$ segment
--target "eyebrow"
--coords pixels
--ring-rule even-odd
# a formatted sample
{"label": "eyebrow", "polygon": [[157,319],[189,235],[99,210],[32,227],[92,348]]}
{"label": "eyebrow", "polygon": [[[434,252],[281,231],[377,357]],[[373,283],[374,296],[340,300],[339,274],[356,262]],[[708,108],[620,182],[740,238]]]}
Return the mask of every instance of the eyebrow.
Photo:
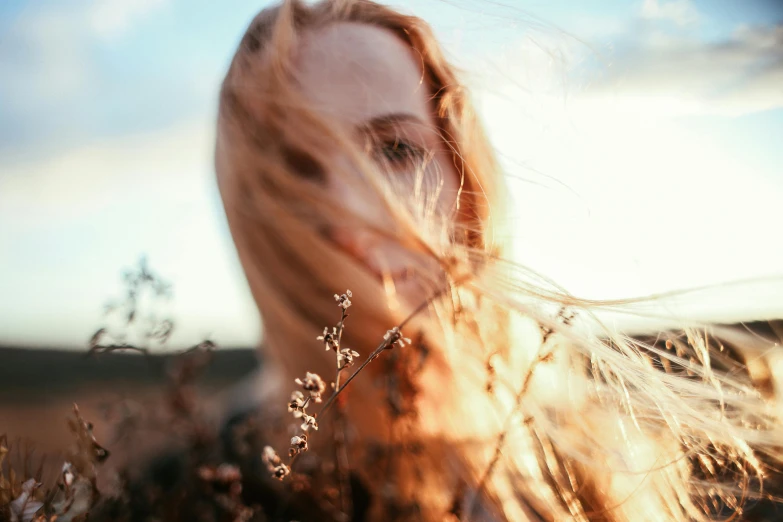
{"label": "eyebrow", "polygon": [[357,130],[362,133],[366,134],[382,130],[386,130],[393,127],[397,124],[407,122],[411,122],[422,125],[426,125],[426,122],[416,115],[411,113],[397,112],[399,113],[390,113],[377,116],[372,118],[368,121],[357,126]]}

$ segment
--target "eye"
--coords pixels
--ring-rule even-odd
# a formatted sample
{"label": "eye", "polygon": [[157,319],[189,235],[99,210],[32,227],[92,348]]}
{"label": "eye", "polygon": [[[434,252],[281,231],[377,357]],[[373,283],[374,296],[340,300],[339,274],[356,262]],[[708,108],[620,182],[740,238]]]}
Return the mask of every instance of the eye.
{"label": "eye", "polygon": [[296,175],[309,180],[323,183],[326,179],[326,175],[323,167],[316,159],[306,152],[299,149],[285,146],[282,151],[283,157],[289,166]]}
{"label": "eye", "polygon": [[409,163],[414,160],[419,160],[423,158],[424,154],[423,150],[415,146],[404,140],[398,138],[393,140],[381,143],[376,152],[386,161],[392,164],[398,164]]}

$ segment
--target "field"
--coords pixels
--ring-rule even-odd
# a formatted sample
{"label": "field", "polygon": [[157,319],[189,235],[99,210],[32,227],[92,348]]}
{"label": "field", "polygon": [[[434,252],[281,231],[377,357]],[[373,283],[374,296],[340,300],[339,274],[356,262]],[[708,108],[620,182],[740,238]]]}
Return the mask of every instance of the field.
{"label": "field", "polygon": [[[146,356],[116,352],[87,357],[84,352],[47,349],[29,349],[0,347],[0,436],[5,433],[13,446],[21,451],[28,447],[34,450],[37,459],[44,455],[53,467],[62,462],[60,456],[73,441],[66,419],[72,415],[73,404],[77,403],[85,419],[94,424],[96,437],[110,447],[116,430],[112,429],[124,409],[133,408],[149,412],[160,408],[161,402],[167,398],[167,370],[171,365],[171,355]],[[206,409],[214,405],[233,384],[251,376],[258,368],[255,352],[249,349],[215,350],[212,360],[198,382],[197,391]],[[140,444],[148,447],[154,445],[152,434],[147,434]],[[113,457],[110,461],[119,464],[119,460]]]}

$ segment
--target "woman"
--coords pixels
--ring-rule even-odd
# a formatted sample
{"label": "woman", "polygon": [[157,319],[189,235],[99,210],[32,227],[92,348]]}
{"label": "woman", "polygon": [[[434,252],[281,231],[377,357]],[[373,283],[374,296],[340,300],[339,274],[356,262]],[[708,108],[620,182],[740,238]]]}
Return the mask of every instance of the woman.
{"label": "woman", "polygon": [[[647,344],[605,331],[592,313],[601,304],[579,301],[504,259],[504,192],[501,174],[467,95],[424,21],[369,1],[326,0],[315,5],[289,0],[256,16],[239,45],[221,90],[216,152],[218,182],[236,247],[263,321],[265,344],[264,410],[283,412],[298,379],[312,372],[338,384],[351,372],[335,372],[335,355],[314,339],[340,319],[350,287],[353,301],[340,343],[366,358],[388,330],[416,312],[401,332],[415,342],[384,351],[341,393],[337,410],[318,417],[320,431],[309,430],[309,450],[282,469],[280,493],[288,505],[304,474],[311,477],[308,494],[326,506],[321,518],[459,520],[706,520],[740,511],[747,498],[763,495],[760,481],[771,476],[782,438],[773,395],[761,393],[741,362],[744,351],[695,333]],[[294,433],[286,430],[293,419],[284,419],[280,430],[268,429],[269,444],[283,451]],[[575,315],[599,328],[600,336],[572,326]],[[289,408],[302,418],[301,404]]]}

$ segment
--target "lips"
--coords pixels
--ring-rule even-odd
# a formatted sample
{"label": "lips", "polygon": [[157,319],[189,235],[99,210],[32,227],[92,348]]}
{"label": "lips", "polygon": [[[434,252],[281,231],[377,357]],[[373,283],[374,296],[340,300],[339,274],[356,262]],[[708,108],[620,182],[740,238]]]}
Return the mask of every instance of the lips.
{"label": "lips", "polygon": [[359,260],[376,278],[380,282],[384,282],[390,279],[396,284],[401,284],[410,280],[414,274],[414,270],[410,267],[404,267],[391,270],[387,268],[380,266],[372,261],[371,258],[359,259]]}

